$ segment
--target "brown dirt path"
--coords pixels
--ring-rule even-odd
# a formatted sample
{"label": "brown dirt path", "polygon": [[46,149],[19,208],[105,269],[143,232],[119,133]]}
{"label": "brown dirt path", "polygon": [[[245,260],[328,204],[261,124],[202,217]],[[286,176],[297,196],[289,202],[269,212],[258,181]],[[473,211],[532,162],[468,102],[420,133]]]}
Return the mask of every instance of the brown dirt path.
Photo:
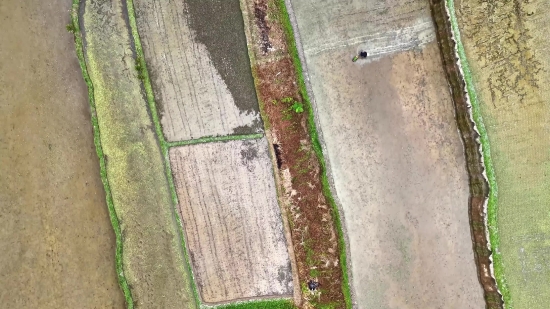
{"label": "brown dirt path", "polygon": [[124,300],[116,279],[114,255],[114,234],[110,223],[99,173],[99,166],[93,142],[87,93],[76,57],[72,34],[66,31],[65,26],[70,20],[69,12],[72,0],[23,1],[1,0],[0,5],[0,263],[0,308],[123,308]]}
{"label": "brown dirt path", "polygon": [[547,308],[550,301],[550,287],[547,282],[550,275],[550,218],[547,213],[550,202],[550,104],[550,63],[548,34],[550,30],[550,8],[546,1],[499,1],[457,0],[455,4],[457,18],[465,51],[471,70],[473,84],[477,93],[480,111],[486,128],[497,187],[492,187],[496,192],[496,220],[491,223],[494,250],[493,254],[496,258],[495,271],[497,278],[505,278],[506,286],[499,283],[504,295],[506,308],[529,309]]}

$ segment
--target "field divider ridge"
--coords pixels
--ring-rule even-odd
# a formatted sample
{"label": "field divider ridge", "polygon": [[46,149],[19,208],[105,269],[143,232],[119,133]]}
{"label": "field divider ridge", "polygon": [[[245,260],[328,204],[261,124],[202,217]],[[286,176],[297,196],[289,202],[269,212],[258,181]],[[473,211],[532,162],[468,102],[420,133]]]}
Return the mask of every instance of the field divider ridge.
{"label": "field divider ridge", "polygon": [[88,90],[88,99],[90,108],[90,112],[95,149],[99,160],[100,174],[101,180],[105,191],[106,201],[110,219],[115,235],[115,266],[118,282],[124,296],[127,308],[133,309],[134,305],[133,298],[127,280],[124,274],[122,262],[122,234],[117,214],[113,204],[113,199],[106,171],[106,162],[101,143],[99,126],[96,111],[94,93],[94,87],[92,82],[88,73],[87,67],[84,56],[82,34],[80,28],[80,18],[79,13],[81,0],[73,0],[71,10],[71,31],[74,35],[76,53],[81,71]]}
{"label": "field divider ridge", "polygon": [[230,141],[241,140],[245,140],[260,139],[265,135],[262,133],[255,133],[257,134],[235,135],[216,136],[204,137],[187,140],[171,142],[166,142],[168,148],[182,146],[192,145],[205,143],[218,142]]}
{"label": "field divider ridge", "polygon": [[353,297],[350,285],[350,271],[348,263],[348,256],[349,248],[346,239],[345,228],[342,217],[342,213],[332,192],[334,190],[329,177],[330,173],[330,168],[323,153],[323,146],[315,116],[315,107],[310,98],[310,93],[313,94],[308,88],[306,83],[304,67],[305,60],[302,56],[298,47],[299,39],[298,28],[297,24],[292,22],[288,7],[292,4],[287,0],[275,0],[277,5],[282,13],[282,18],[281,22],[288,41],[290,55],[295,68],[298,84],[300,94],[306,107],[307,117],[307,126],[310,136],[314,152],[317,157],[320,164],[322,191],[326,198],[332,210],[333,218],[337,232],[338,241],[340,250],[340,262],[342,270],[342,289],[346,306],[346,309],[352,309],[353,305],[352,301]]}

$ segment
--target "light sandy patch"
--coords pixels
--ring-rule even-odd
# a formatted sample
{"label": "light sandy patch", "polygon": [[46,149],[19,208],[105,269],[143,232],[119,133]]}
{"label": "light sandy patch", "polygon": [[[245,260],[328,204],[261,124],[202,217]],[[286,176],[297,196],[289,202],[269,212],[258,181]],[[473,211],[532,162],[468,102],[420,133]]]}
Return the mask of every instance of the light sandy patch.
{"label": "light sandy patch", "polygon": [[[310,56],[325,51],[353,46],[357,47],[347,57],[351,58],[360,50],[366,50],[369,54],[369,60],[389,54],[422,46],[434,40],[435,36],[433,25],[429,11],[429,1],[404,1],[392,0],[382,2],[353,0],[348,2],[336,1],[291,1],[298,19],[306,19],[315,18],[315,22],[305,23],[297,22],[302,38],[304,52]],[[320,12],[312,16],[310,12]]]}
{"label": "light sandy patch", "polygon": [[[135,0],[137,24],[147,64],[150,71],[156,100],[161,110],[161,121],[165,135],[168,141],[188,140],[208,136],[255,133],[261,132],[262,128],[257,101],[250,70],[244,34],[244,30],[231,32],[238,37],[242,37],[242,43],[237,39],[232,42],[233,46],[225,46],[226,41],[231,38],[224,37],[223,31],[215,32],[220,25],[228,29],[243,27],[242,17],[239,25],[234,15],[241,16],[237,0],[236,12],[228,5],[223,15],[213,11],[207,16],[199,16],[202,12],[195,12],[194,8],[201,5],[194,1]],[[197,19],[211,19],[216,16],[223,21],[211,20],[208,27],[194,29]],[[206,46],[213,41],[214,47]],[[221,47],[223,55],[217,54]]]}
{"label": "light sandy patch", "polygon": [[291,297],[293,291],[291,270],[281,216],[277,201],[276,190],[266,140],[263,138],[256,140],[210,143],[179,147],[170,149],[170,157],[178,195],[180,213],[186,233],[196,281],[204,302],[211,303],[226,302],[239,299],[269,296]]}

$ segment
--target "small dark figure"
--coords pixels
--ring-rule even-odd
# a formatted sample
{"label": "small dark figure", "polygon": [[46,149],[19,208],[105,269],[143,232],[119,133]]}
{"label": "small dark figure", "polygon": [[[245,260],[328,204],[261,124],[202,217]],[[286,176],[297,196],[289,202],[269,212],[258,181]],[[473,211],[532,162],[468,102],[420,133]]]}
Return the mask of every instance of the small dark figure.
{"label": "small dark figure", "polygon": [[308,284],[308,289],[311,291],[315,291],[319,287],[320,283],[313,280],[309,280],[307,284]]}
{"label": "small dark figure", "polygon": [[353,57],[352,62],[356,62],[359,58],[364,59],[366,59],[368,55],[369,54],[365,51],[360,51],[359,55],[357,55]]}

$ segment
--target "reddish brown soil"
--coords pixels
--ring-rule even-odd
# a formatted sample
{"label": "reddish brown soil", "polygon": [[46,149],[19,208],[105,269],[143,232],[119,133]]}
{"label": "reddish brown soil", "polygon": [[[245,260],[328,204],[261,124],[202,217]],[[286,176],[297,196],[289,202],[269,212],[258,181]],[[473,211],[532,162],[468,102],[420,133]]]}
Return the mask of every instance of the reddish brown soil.
{"label": "reddish brown soil", "polygon": [[[251,47],[255,52],[254,72],[258,94],[262,105],[262,114],[268,126],[267,135],[274,149],[278,168],[282,206],[288,217],[291,233],[291,238],[296,260],[299,283],[302,293],[302,308],[313,308],[331,304],[333,308],[346,308],[342,288],[342,269],[340,265],[338,241],[331,210],[322,191],[319,161],[312,148],[310,135],[307,129],[307,111],[297,113],[291,107],[294,102],[303,102],[298,90],[295,69],[286,44],[281,39],[282,29],[275,16],[279,15],[273,1],[257,0],[248,2],[249,17],[256,19],[250,22],[253,41],[256,46]],[[306,283],[311,280],[317,281],[320,285],[317,291],[313,292],[308,290]],[[276,49],[265,49],[265,42],[275,42]],[[292,102],[282,102],[285,99]]]}

